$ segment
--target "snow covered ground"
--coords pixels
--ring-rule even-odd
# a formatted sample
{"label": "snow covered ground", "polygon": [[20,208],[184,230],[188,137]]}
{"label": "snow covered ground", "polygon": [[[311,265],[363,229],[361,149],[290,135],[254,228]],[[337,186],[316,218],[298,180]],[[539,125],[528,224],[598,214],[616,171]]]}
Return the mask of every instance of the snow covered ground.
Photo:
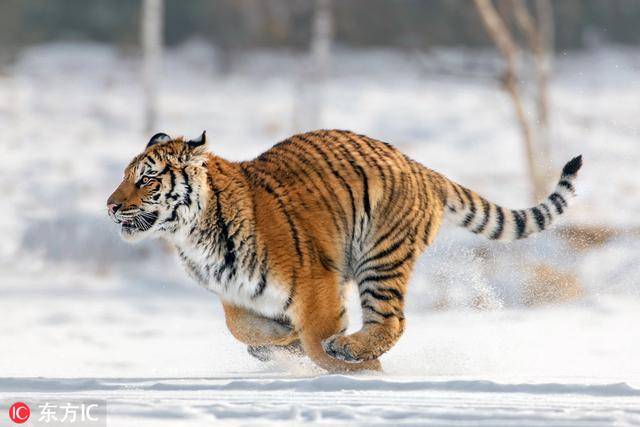
{"label": "snow covered ground", "polygon": [[640,371],[638,367],[639,341],[637,337],[638,303],[613,300],[594,305],[586,304],[530,310],[504,310],[489,312],[461,311],[409,314],[407,332],[398,345],[383,357],[386,373],[352,376],[326,376],[316,370],[305,360],[280,355],[276,362],[263,365],[250,358],[225,330],[222,314],[213,298],[202,291],[189,294],[126,298],[101,294],[77,299],[71,292],[34,298],[23,295],[2,299],[3,324],[1,357],[0,402],[39,401],[50,399],[108,399],[109,426],[248,425],[315,423],[345,425],[586,425],[640,425]]}
{"label": "snow covered ground", "polygon": [[[382,358],[386,373],[351,376],[325,376],[305,360],[282,355],[267,365],[254,361],[226,330],[218,300],[186,279],[172,253],[156,241],[130,247],[120,241],[104,212],[104,200],[119,181],[124,165],[149,139],[141,130],[141,94],[136,59],[101,45],[57,44],[30,48],[0,76],[0,208],[0,413],[13,401],[65,397],[108,399],[110,426],[322,424],[397,425],[640,425],[640,283],[640,243],[637,239],[640,180],[637,118],[640,114],[640,52],[616,47],[558,57],[553,85],[554,122],[553,174],[574,154],[585,154],[585,166],[579,181],[580,197],[566,223],[606,225],[624,231],[615,238],[579,251],[552,232],[507,246],[488,243],[446,227],[414,273],[407,305],[407,331],[396,347]],[[520,146],[509,102],[493,82],[428,75],[413,57],[393,52],[340,52],[336,58],[326,97],[325,127],[349,128],[389,141],[413,157],[504,205],[515,207],[529,205]],[[238,58],[232,74],[217,74],[214,54],[200,45],[192,44],[168,53],[162,83],[162,131],[193,136],[207,129],[213,151],[233,159],[251,157],[292,132],[297,85],[295,57],[284,53],[254,53]],[[563,304],[529,307],[522,304],[530,269],[541,262],[572,276],[581,285],[580,297]],[[359,327],[356,301],[352,302],[353,328]]]}
{"label": "snow covered ground", "polygon": [[319,424],[381,425],[640,425],[640,372],[638,362],[640,343],[637,337],[638,303],[616,300],[532,310],[417,312],[409,314],[407,332],[398,345],[383,357],[386,373],[351,376],[324,376],[303,359],[280,355],[276,362],[263,365],[250,358],[225,330],[222,314],[213,298],[202,291],[180,295],[144,296],[125,298],[101,293],[77,299],[72,293],[61,293],[32,298],[23,294],[2,300],[3,325],[1,357],[0,402],[64,399],[108,399],[109,426],[245,425],[313,422]]}

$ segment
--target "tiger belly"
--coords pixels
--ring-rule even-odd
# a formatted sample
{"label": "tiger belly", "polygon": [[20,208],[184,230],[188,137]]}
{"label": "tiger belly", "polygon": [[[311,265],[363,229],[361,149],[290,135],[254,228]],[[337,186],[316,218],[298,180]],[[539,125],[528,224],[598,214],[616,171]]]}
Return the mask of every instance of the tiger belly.
{"label": "tiger belly", "polygon": [[261,289],[259,277],[250,277],[242,271],[223,271],[219,273],[223,260],[212,260],[204,256],[198,251],[187,251],[179,249],[179,253],[187,273],[202,286],[215,293],[224,301],[234,305],[244,307],[266,317],[273,318],[279,318],[286,317],[286,311],[289,295],[288,291],[278,282],[271,280]]}
{"label": "tiger belly", "polygon": [[258,287],[257,281],[246,279],[244,280],[236,280],[231,282],[223,283],[210,282],[206,287],[219,295],[222,300],[231,304],[244,307],[264,316],[270,318],[279,318],[286,317],[285,309],[287,305],[289,294],[284,290],[280,284],[272,282],[265,288],[259,296],[254,297]]}

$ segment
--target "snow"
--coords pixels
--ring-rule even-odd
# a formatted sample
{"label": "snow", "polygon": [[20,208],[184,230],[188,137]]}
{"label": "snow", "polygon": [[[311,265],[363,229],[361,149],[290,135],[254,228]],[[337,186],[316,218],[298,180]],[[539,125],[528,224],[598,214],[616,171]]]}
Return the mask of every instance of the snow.
{"label": "snow", "polygon": [[0,380],[0,389],[9,388],[22,392],[39,393],[63,392],[90,399],[96,396],[117,396],[109,400],[110,419],[110,423],[148,420],[153,425],[173,425],[176,421],[203,422],[214,420],[229,425],[241,424],[248,419],[261,419],[263,424],[275,422],[326,424],[375,425],[390,423],[404,425],[499,425],[512,423],[516,420],[527,425],[598,425],[640,421],[636,407],[640,391],[623,383],[595,385],[567,384],[504,384],[488,381],[456,380],[423,381],[416,379],[368,379],[336,375],[328,375],[323,377],[285,380],[261,377],[238,380],[229,378],[115,379],[72,380],[64,379]]}
{"label": "snow", "polygon": [[[565,223],[605,225],[623,230],[617,237],[579,252],[553,232],[508,245],[490,243],[447,226],[416,268],[407,299],[407,330],[397,345],[381,358],[386,372],[350,376],[326,375],[306,360],[278,354],[274,362],[263,364],[251,358],[227,331],[218,299],[186,278],[173,253],[157,240],[132,246],[122,243],[105,213],[105,199],[117,184],[127,161],[143,147],[149,136],[142,133],[142,98],[137,59],[97,44],[53,44],[29,48],[0,78],[0,182],[2,215],[0,225],[0,413],[13,401],[61,397],[108,399],[110,426],[326,424],[343,425],[640,425],[640,346],[637,329],[640,318],[640,252],[637,239],[640,179],[637,118],[640,114],[637,51],[612,46],[557,59],[553,86],[554,176],[571,156],[582,153],[586,162],[578,181],[579,196]],[[508,100],[493,81],[428,75],[415,58],[396,52],[340,52],[327,85],[324,126],[351,129],[391,142],[412,157],[504,205],[516,208],[530,204],[518,137]],[[216,74],[215,52],[197,43],[167,53],[161,83],[161,131],[195,137],[206,129],[212,151],[233,159],[250,158],[291,133],[296,94],[296,55],[284,52],[250,52],[236,59],[233,74]],[[531,307],[522,303],[530,267],[541,262],[573,275],[582,287],[582,296],[569,302]],[[359,328],[357,302],[352,294],[350,331]],[[460,52],[443,52],[437,56],[459,58]]]}
{"label": "snow", "polygon": [[383,357],[386,373],[349,376],[322,374],[306,360],[280,355],[276,361],[264,365],[250,358],[226,331],[221,310],[206,292],[186,291],[187,295],[129,296],[101,294],[75,299],[73,293],[56,293],[34,298],[20,294],[0,302],[3,319],[2,342],[20,344],[5,347],[0,355],[0,401],[56,399],[62,396],[77,399],[108,399],[109,425],[200,425],[213,422],[223,425],[267,424],[271,422],[370,425],[389,423],[405,425],[606,425],[616,422],[622,425],[640,424],[640,373],[637,362],[640,346],[635,329],[639,304],[612,299],[595,306],[585,304],[529,310],[509,309],[486,312],[455,310],[432,313],[409,312],[407,332],[395,348]]}

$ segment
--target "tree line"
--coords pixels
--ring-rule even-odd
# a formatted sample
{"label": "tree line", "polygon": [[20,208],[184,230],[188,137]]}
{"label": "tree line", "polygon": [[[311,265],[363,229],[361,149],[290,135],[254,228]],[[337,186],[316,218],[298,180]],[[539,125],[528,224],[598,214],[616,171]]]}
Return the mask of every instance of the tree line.
{"label": "tree line", "polygon": [[[472,1],[464,0],[340,0],[333,3],[335,44],[354,47],[392,47],[404,49],[427,49],[432,46],[453,46],[488,47],[493,44]],[[195,36],[203,38],[223,49],[243,49],[265,47],[283,47],[304,50],[310,46],[315,4],[310,0],[164,0],[165,15],[164,39],[167,46],[175,45]],[[138,0],[3,0],[0,4],[0,45],[5,49],[29,44],[68,39],[86,39],[120,45],[138,44],[140,9]],[[640,18],[640,0],[563,0],[552,2],[556,25],[555,48],[561,50],[587,47],[598,40],[626,44],[637,44],[640,40],[640,33],[637,29]],[[495,0],[499,14],[510,0]]]}

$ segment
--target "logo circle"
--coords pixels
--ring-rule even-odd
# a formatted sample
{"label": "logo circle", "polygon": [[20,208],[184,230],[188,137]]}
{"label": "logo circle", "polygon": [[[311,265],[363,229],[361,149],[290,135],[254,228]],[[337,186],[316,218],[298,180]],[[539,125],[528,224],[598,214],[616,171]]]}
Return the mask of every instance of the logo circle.
{"label": "logo circle", "polygon": [[21,424],[26,422],[30,416],[30,410],[29,406],[22,402],[16,402],[10,407],[9,411],[9,415],[12,421],[17,424]]}

